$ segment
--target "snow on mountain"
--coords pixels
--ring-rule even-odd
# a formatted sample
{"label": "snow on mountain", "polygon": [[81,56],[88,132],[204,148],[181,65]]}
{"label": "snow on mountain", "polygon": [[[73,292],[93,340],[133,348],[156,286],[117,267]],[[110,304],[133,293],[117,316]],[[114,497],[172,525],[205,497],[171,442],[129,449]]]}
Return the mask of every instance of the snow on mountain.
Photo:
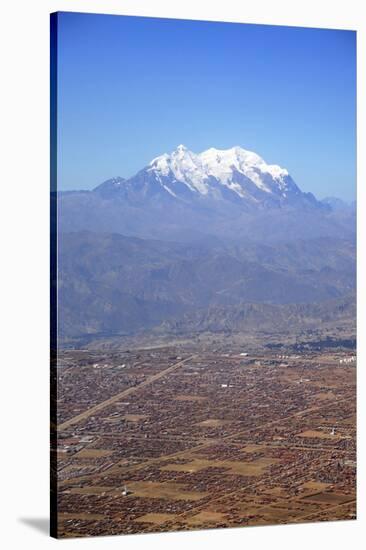
{"label": "snow on mountain", "polygon": [[311,238],[346,234],[354,238],[355,208],[337,211],[326,202],[319,201],[310,193],[301,191],[286,169],[274,164],[270,164],[257,154],[238,147],[223,150],[212,148],[197,154],[180,145],[172,153],[159,156],[143,167],[133,176],[127,179],[115,177],[102,183],[91,191],[67,192],[58,194],[60,222],[65,231],[85,230],[118,233],[146,238],[188,242],[192,239],[221,238],[239,240],[245,238],[264,242],[268,241]]}
{"label": "snow on mountain", "polygon": [[174,190],[167,185],[167,179],[185,184],[190,191],[205,195],[209,194],[212,190],[212,180],[243,198],[251,194],[247,183],[252,183],[259,191],[269,194],[281,195],[285,198],[288,191],[299,192],[298,188],[290,178],[287,170],[277,165],[269,165],[257,154],[239,147],[235,147],[225,150],[211,148],[199,154],[195,154],[183,145],[179,145],[171,154],[164,154],[152,160],[147,168],[147,172],[152,172],[161,184],[164,180],[164,188],[175,196]]}
{"label": "snow on mountain", "polygon": [[94,189],[105,200],[116,198],[132,206],[152,204],[161,205],[173,201],[181,206],[188,205],[201,208],[218,209],[239,208],[242,213],[262,209],[285,207],[296,208],[330,208],[315,199],[311,193],[302,192],[296,184],[286,169],[274,164],[268,164],[256,153],[237,146],[224,150],[211,148],[197,154],[189,150],[184,145],[180,145],[171,153],[158,156],[131,178],[125,180],[121,178],[113,178]]}

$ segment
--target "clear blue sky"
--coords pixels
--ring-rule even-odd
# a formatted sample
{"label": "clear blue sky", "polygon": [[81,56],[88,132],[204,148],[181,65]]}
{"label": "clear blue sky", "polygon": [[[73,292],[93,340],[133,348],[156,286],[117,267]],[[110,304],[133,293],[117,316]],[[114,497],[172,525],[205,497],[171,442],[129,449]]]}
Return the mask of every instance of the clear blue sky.
{"label": "clear blue sky", "polygon": [[276,163],[286,168],[304,191],[310,191],[320,198],[330,195],[349,200],[355,199],[356,33],[352,31],[328,30],[101,15],[59,13],[58,115],[59,129],[58,169],[60,189],[89,189],[114,176],[130,177],[157,155],[171,151],[181,143],[197,153],[210,147],[227,148],[238,145],[258,153],[269,163]]}

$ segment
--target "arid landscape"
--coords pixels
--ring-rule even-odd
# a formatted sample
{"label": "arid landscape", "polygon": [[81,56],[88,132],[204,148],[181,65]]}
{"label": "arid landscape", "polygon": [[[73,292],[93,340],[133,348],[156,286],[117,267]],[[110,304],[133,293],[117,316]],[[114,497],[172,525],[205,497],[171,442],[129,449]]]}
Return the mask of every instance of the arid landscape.
{"label": "arid landscape", "polygon": [[356,32],[341,30],[69,13],[53,13],[53,160],[51,202],[51,535],[63,538],[356,519],[356,180]]}
{"label": "arid landscape", "polygon": [[311,350],[294,353],[293,348],[261,349],[221,343],[216,348],[210,343],[199,350],[195,344],[116,351],[69,350],[61,353],[53,372],[58,380],[58,434],[53,463],[57,471],[57,534],[62,537],[97,535],[347,519],[356,518],[356,471],[355,406],[356,360],[354,350],[345,348]]}
{"label": "arid landscape", "polygon": [[[105,182],[92,191],[58,194],[56,205],[60,212],[57,266],[57,343],[52,366],[52,532],[59,537],[72,537],[345,519],[356,518],[356,273],[355,210],[352,205],[333,206],[301,191],[282,168],[264,165],[259,156],[239,148],[196,155],[181,146],[170,155],[162,155],[128,182],[117,179]],[[252,174],[247,162],[257,162],[266,191],[255,191],[243,172]],[[230,193],[217,197],[216,186],[226,187],[226,173],[219,179],[221,164],[234,161],[243,173],[231,166]],[[192,188],[207,185],[207,195],[177,198],[184,181]],[[216,179],[205,174],[201,158],[208,158]],[[195,224],[212,232],[192,238]],[[159,233],[159,240],[149,237],[149,218]],[[238,199],[231,195],[240,187],[242,194]],[[132,226],[137,235],[123,235]],[[183,178],[178,186],[174,170]],[[198,180],[191,163],[201,172]]]}

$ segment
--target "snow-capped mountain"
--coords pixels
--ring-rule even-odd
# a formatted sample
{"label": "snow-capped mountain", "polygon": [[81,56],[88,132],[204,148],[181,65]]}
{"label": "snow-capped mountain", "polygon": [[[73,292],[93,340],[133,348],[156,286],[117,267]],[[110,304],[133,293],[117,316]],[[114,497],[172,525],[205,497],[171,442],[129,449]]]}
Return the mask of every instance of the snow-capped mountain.
{"label": "snow-capped mountain", "polygon": [[[205,195],[212,193],[212,184],[209,180],[214,179],[219,184],[241,197],[249,196],[242,181],[243,176],[251,181],[258,189],[267,193],[279,192],[285,197],[290,184],[288,171],[276,165],[269,165],[257,154],[238,147],[234,147],[227,150],[222,150],[211,148],[199,154],[189,151],[184,145],[180,145],[170,155],[166,154],[160,156],[152,160],[147,171],[154,172],[158,178],[168,177],[178,182],[184,183],[191,191]],[[173,193],[172,188],[168,190]]]}
{"label": "snow-capped mountain", "polygon": [[133,177],[128,180],[116,178],[109,180],[96,189],[104,193],[117,192],[133,201],[144,200],[158,196],[186,202],[208,199],[241,203],[244,209],[266,206],[305,205],[319,206],[320,205],[312,195],[301,191],[291,177],[286,169],[274,164],[268,164],[257,154],[239,147],[222,150],[211,148],[198,154],[189,150],[183,145],[179,145],[172,153],[159,156],[154,159]]}
{"label": "snow-capped mountain", "polygon": [[267,241],[354,234],[354,211],[335,211],[329,204],[319,201],[310,193],[303,192],[296,184],[286,169],[274,164],[269,164],[257,154],[239,147],[222,150],[212,148],[197,154],[180,145],[171,153],[156,157],[131,178],[113,177],[91,191],[76,191],[57,194],[59,223],[65,232],[84,230],[119,233],[125,235],[168,240],[187,241],[210,238]]}
{"label": "snow-capped mountain", "polygon": [[[197,154],[180,145],[174,152],[156,157],[131,178],[113,177],[91,191],[71,191],[52,194],[53,205],[59,236],[58,267],[62,305],[60,309],[59,333],[69,344],[72,337],[82,338],[76,344],[82,346],[93,335],[124,335],[156,328],[157,333],[187,334],[202,331],[248,331],[309,330],[317,317],[321,323],[337,322],[337,329],[344,318],[346,328],[354,317],[353,302],[342,301],[344,297],[353,296],[355,285],[355,212],[351,209],[334,209],[327,199],[324,203],[301,191],[285,168],[265,162],[258,154],[236,147],[226,150],[210,149]],[[331,304],[319,309],[318,302],[326,300]]]}

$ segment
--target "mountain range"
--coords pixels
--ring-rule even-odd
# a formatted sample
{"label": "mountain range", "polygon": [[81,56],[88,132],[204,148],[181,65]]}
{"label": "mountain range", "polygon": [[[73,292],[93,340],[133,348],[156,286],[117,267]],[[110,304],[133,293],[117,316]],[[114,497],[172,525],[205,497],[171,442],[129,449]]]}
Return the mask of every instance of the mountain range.
{"label": "mountain range", "polygon": [[355,247],[348,240],[320,239],[268,245],[250,244],[236,245],[176,243],[142,239],[113,234],[98,234],[89,232],[63,234],[59,247],[59,291],[61,330],[63,336],[90,334],[127,334],[137,330],[149,329],[167,320],[172,320],[205,308],[233,306],[246,303],[278,304],[311,303],[340,298],[355,291]]}
{"label": "mountain range", "polygon": [[57,193],[59,231],[78,231],[82,230],[112,232],[144,238],[187,242],[215,237],[219,239],[269,241],[333,236],[352,237],[355,233],[355,210],[335,208],[332,199],[324,202],[316,199],[313,194],[301,191],[287,170],[277,165],[268,164],[257,154],[238,147],[222,150],[211,148],[197,155],[182,145],[170,154],[164,154],[154,159],[129,180],[118,177],[109,179],[91,191],[70,191]]}
{"label": "mountain range", "polygon": [[209,200],[239,203],[245,209],[267,206],[298,205],[320,207],[312,194],[302,193],[286,170],[277,165],[269,165],[257,154],[238,147],[225,150],[211,148],[199,154],[195,154],[183,145],[179,145],[171,154],[164,154],[156,158],[129,180],[111,179],[95,189],[107,198],[117,193],[130,201],[138,203],[156,196],[167,199],[171,202],[180,201],[187,203],[199,200],[201,202]]}
{"label": "mountain range", "polygon": [[91,191],[60,192],[51,196],[57,202],[59,241],[58,253],[59,337],[62,342],[85,336],[129,334],[149,330],[183,333],[206,330],[245,330],[277,325],[290,330],[289,319],[296,319],[297,326],[308,326],[332,316],[337,320],[344,314],[349,318],[354,310],[355,274],[355,208],[333,198],[320,201],[299,188],[286,169],[267,163],[257,154],[238,147],[226,150],[210,149],[197,155],[180,144],[174,152],[157,157],[130,179],[116,177],[106,181]]}

